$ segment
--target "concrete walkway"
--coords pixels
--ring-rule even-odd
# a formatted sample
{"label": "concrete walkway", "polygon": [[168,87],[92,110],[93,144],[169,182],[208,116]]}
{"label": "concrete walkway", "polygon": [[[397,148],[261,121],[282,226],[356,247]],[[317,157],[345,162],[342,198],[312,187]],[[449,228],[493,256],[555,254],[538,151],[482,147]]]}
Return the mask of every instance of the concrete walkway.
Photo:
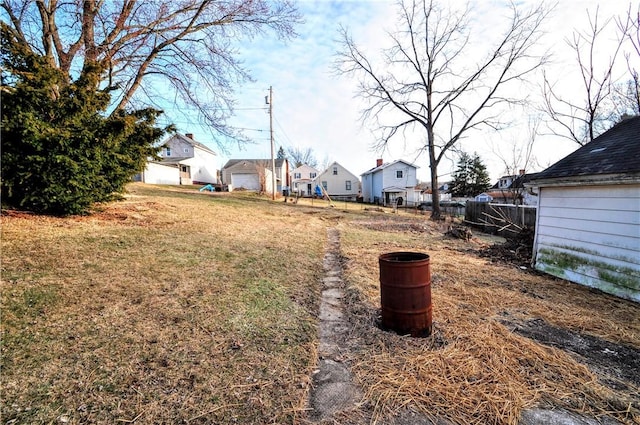
{"label": "concrete walkway", "polygon": [[344,340],[348,327],[343,306],[344,290],[344,283],[341,276],[342,272],[340,261],[339,232],[334,227],[327,229],[328,241],[323,263],[324,273],[321,304],[320,303],[318,366],[313,375],[313,386],[311,391],[309,404],[311,409],[310,419],[315,422],[330,420],[336,413],[355,409],[362,396],[360,389],[353,383],[352,375],[347,364],[342,362],[343,358],[340,341]]}

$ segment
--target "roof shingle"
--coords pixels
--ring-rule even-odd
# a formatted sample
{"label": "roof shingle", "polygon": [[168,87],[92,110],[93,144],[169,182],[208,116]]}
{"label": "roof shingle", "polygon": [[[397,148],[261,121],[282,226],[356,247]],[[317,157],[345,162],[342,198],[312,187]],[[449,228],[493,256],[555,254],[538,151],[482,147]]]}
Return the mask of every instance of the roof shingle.
{"label": "roof shingle", "polygon": [[541,180],[594,175],[617,174],[640,173],[640,117],[634,117],[623,121],[585,145],[538,174],[533,180]]}

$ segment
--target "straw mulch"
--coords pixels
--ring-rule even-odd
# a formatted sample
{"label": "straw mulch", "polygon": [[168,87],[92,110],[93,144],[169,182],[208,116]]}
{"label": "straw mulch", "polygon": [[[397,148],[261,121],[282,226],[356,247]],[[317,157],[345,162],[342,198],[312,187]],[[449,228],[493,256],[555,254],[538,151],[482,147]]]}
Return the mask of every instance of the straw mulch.
{"label": "straw mulch", "polygon": [[[627,382],[616,390],[604,386],[597,376],[568,352],[541,344],[512,332],[504,323],[540,318],[554,325],[640,348],[640,310],[636,304],[593,292],[585,288],[502,263],[497,264],[469,253],[469,243],[444,237],[442,232],[432,230],[421,233],[402,231],[386,217],[378,225],[379,232],[372,233],[370,221],[361,226],[342,227],[342,247],[353,328],[351,338],[354,372],[366,394],[364,402],[373,410],[373,422],[378,423],[406,408],[421,412],[433,419],[446,419],[455,424],[517,424],[523,409],[546,404],[588,414],[591,418],[609,415],[625,423],[640,424],[640,390]],[[378,256],[384,252],[408,250],[430,253],[434,326],[432,336],[425,339],[403,337],[379,329]],[[476,240],[471,242],[474,249],[483,246]]]}

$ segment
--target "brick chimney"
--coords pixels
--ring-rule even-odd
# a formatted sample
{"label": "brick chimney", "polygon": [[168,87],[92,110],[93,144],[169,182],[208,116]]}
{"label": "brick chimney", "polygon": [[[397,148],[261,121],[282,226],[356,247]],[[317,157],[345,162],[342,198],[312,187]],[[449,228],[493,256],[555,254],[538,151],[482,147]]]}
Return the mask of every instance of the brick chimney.
{"label": "brick chimney", "polygon": [[194,140],[195,140],[194,137],[193,133],[186,133],[185,135],[186,137],[191,139]]}
{"label": "brick chimney", "polygon": [[383,159],[379,158],[381,159],[377,159],[376,162],[376,167],[380,167],[379,166],[383,165]]}

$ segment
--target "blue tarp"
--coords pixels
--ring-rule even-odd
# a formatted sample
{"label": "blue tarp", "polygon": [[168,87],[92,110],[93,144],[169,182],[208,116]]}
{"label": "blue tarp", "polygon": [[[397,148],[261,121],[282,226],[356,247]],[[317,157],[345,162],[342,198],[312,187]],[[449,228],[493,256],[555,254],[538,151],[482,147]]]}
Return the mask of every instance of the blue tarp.
{"label": "blue tarp", "polygon": [[315,192],[318,197],[322,197],[323,195],[321,187],[318,185],[316,185],[315,190]]}

